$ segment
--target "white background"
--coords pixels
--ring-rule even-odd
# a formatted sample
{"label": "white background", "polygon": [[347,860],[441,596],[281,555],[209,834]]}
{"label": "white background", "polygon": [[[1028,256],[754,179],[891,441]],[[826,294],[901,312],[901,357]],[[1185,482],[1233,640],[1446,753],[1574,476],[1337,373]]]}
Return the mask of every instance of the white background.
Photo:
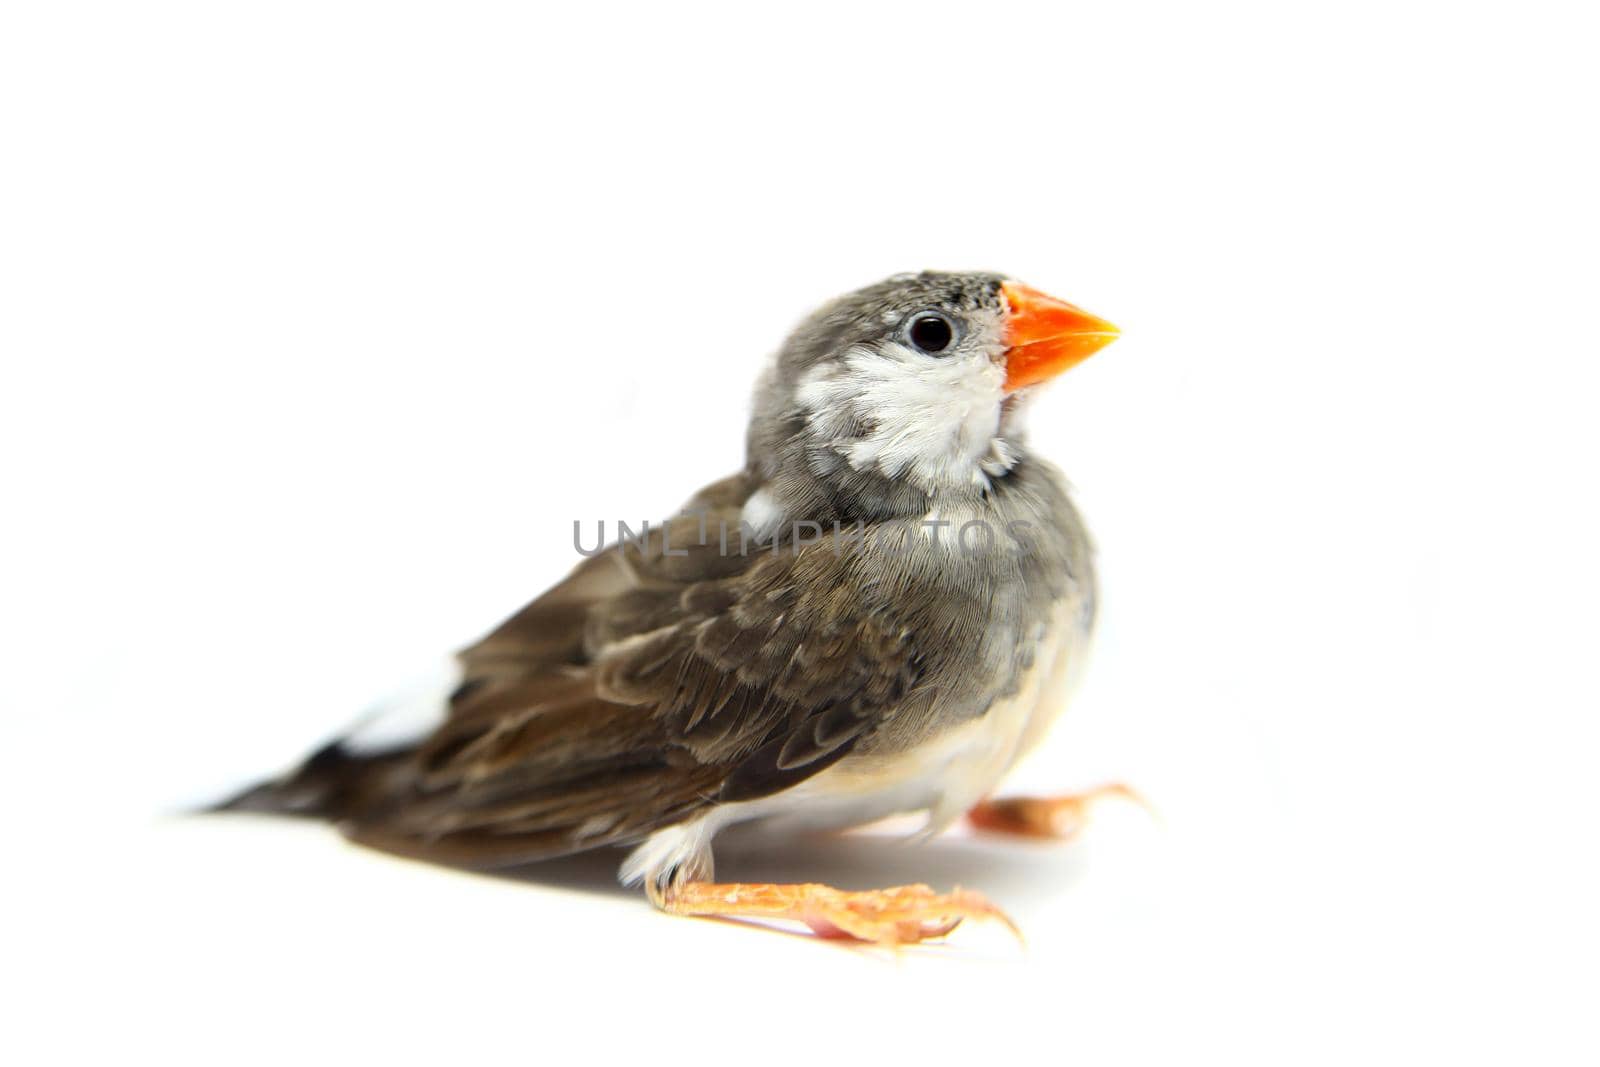
{"label": "white background", "polygon": [[[1584,5],[1469,3],[687,6],[278,3],[7,6],[0,18],[0,434],[4,448],[3,901],[6,1062],[508,1062],[1103,1063],[1594,1060],[1596,1049],[1596,568],[1597,208],[1595,28]],[[1151,797],[1164,821],[1108,805],[1078,844],[1057,848],[944,839],[921,851],[862,839],[723,855],[728,876],[971,885],[1007,905],[1029,936],[1026,950],[982,926],[898,955],[659,914],[611,884],[615,856],[571,861],[522,881],[462,875],[355,850],[323,826],[173,814],[284,765],[556,579],[572,564],[571,520],[658,518],[740,462],[747,393],[763,359],[810,306],[889,273],[926,267],[1000,269],[1112,319],[1124,339],[1057,384],[1036,410],[1034,444],[1069,471],[1101,547],[1105,609],[1097,655],[1075,708],[1014,785],[1053,790],[1123,778]]]}

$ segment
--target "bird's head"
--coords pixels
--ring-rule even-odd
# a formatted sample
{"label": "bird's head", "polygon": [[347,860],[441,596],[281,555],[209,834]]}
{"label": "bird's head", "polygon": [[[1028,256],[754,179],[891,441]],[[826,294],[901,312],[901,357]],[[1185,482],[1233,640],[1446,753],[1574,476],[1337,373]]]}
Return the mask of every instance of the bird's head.
{"label": "bird's head", "polygon": [[926,273],[898,275],[835,300],[815,312],[792,333],[759,387],[750,432],[750,463],[786,516],[829,514],[850,518],[914,514],[944,497],[982,494],[1021,457],[1021,411],[1037,386],[1082,361],[1117,337],[1116,328],[1092,315],[996,273]]}

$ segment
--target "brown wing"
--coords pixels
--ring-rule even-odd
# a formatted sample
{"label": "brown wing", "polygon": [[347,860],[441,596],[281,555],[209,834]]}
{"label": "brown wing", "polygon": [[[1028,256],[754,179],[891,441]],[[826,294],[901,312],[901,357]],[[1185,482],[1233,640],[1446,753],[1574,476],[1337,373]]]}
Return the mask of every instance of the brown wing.
{"label": "brown wing", "polygon": [[453,700],[450,719],[348,819],[356,836],[390,848],[464,864],[508,864],[609,844],[631,842],[715,803],[756,798],[787,788],[839,760],[888,713],[917,682],[918,663],[894,620],[864,615],[848,571],[853,557],[824,540],[800,551],[739,550],[736,532],[724,553],[717,532],[719,519],[734,531],[748,486],[737,477],[709,488],[694,504],[708,511],[708,544],[699,545],[700,524],[687,519],[671,527],[672,554],[658,531],[645,546],[621,545],[585,562],[570,577],[464,653],[465,679]]}

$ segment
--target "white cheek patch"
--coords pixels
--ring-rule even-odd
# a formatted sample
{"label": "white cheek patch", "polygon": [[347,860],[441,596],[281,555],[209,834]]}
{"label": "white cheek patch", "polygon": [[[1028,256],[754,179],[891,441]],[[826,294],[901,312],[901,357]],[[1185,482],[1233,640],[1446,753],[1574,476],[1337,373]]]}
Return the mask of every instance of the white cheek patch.
{"label": "white cheek patch", "polygon": [[998,437],[1005,372],[982,352],[934,359],[892,341],[877,349],[859,346],[848,351],[841,362],[815,369],[799,383],[796,396],[815,432],[834,442],[834,447],[857,470],[874,470],[890,478],[907,478],[924,489],[987,484],[988,477],[1009,468],[1015,457]]}

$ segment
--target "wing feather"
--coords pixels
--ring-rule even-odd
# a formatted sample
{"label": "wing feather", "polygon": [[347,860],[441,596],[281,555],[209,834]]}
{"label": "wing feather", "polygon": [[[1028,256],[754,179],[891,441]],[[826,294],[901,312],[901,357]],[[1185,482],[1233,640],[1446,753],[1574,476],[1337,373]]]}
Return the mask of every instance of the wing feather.
{"label": "wing feather", "polygon": [[[450,717],[364,810],[350,813],[355,835],[371,843],[454,862],[500,865],[637,839],[716,803],[760,797],[792,786],[846,756],[919,681],[918,663],[897,620],[869,614],[850,593],[849,557],[823,539],[802,549],[723,554],[716,536],[700,545],[698,523],[686,521],[642,544],[617,545],[579,565],[573,574],[461,655],[466,678],[452,701]],[[692,504],[733,528],[751,486],[742,475],[710,487]]]}

